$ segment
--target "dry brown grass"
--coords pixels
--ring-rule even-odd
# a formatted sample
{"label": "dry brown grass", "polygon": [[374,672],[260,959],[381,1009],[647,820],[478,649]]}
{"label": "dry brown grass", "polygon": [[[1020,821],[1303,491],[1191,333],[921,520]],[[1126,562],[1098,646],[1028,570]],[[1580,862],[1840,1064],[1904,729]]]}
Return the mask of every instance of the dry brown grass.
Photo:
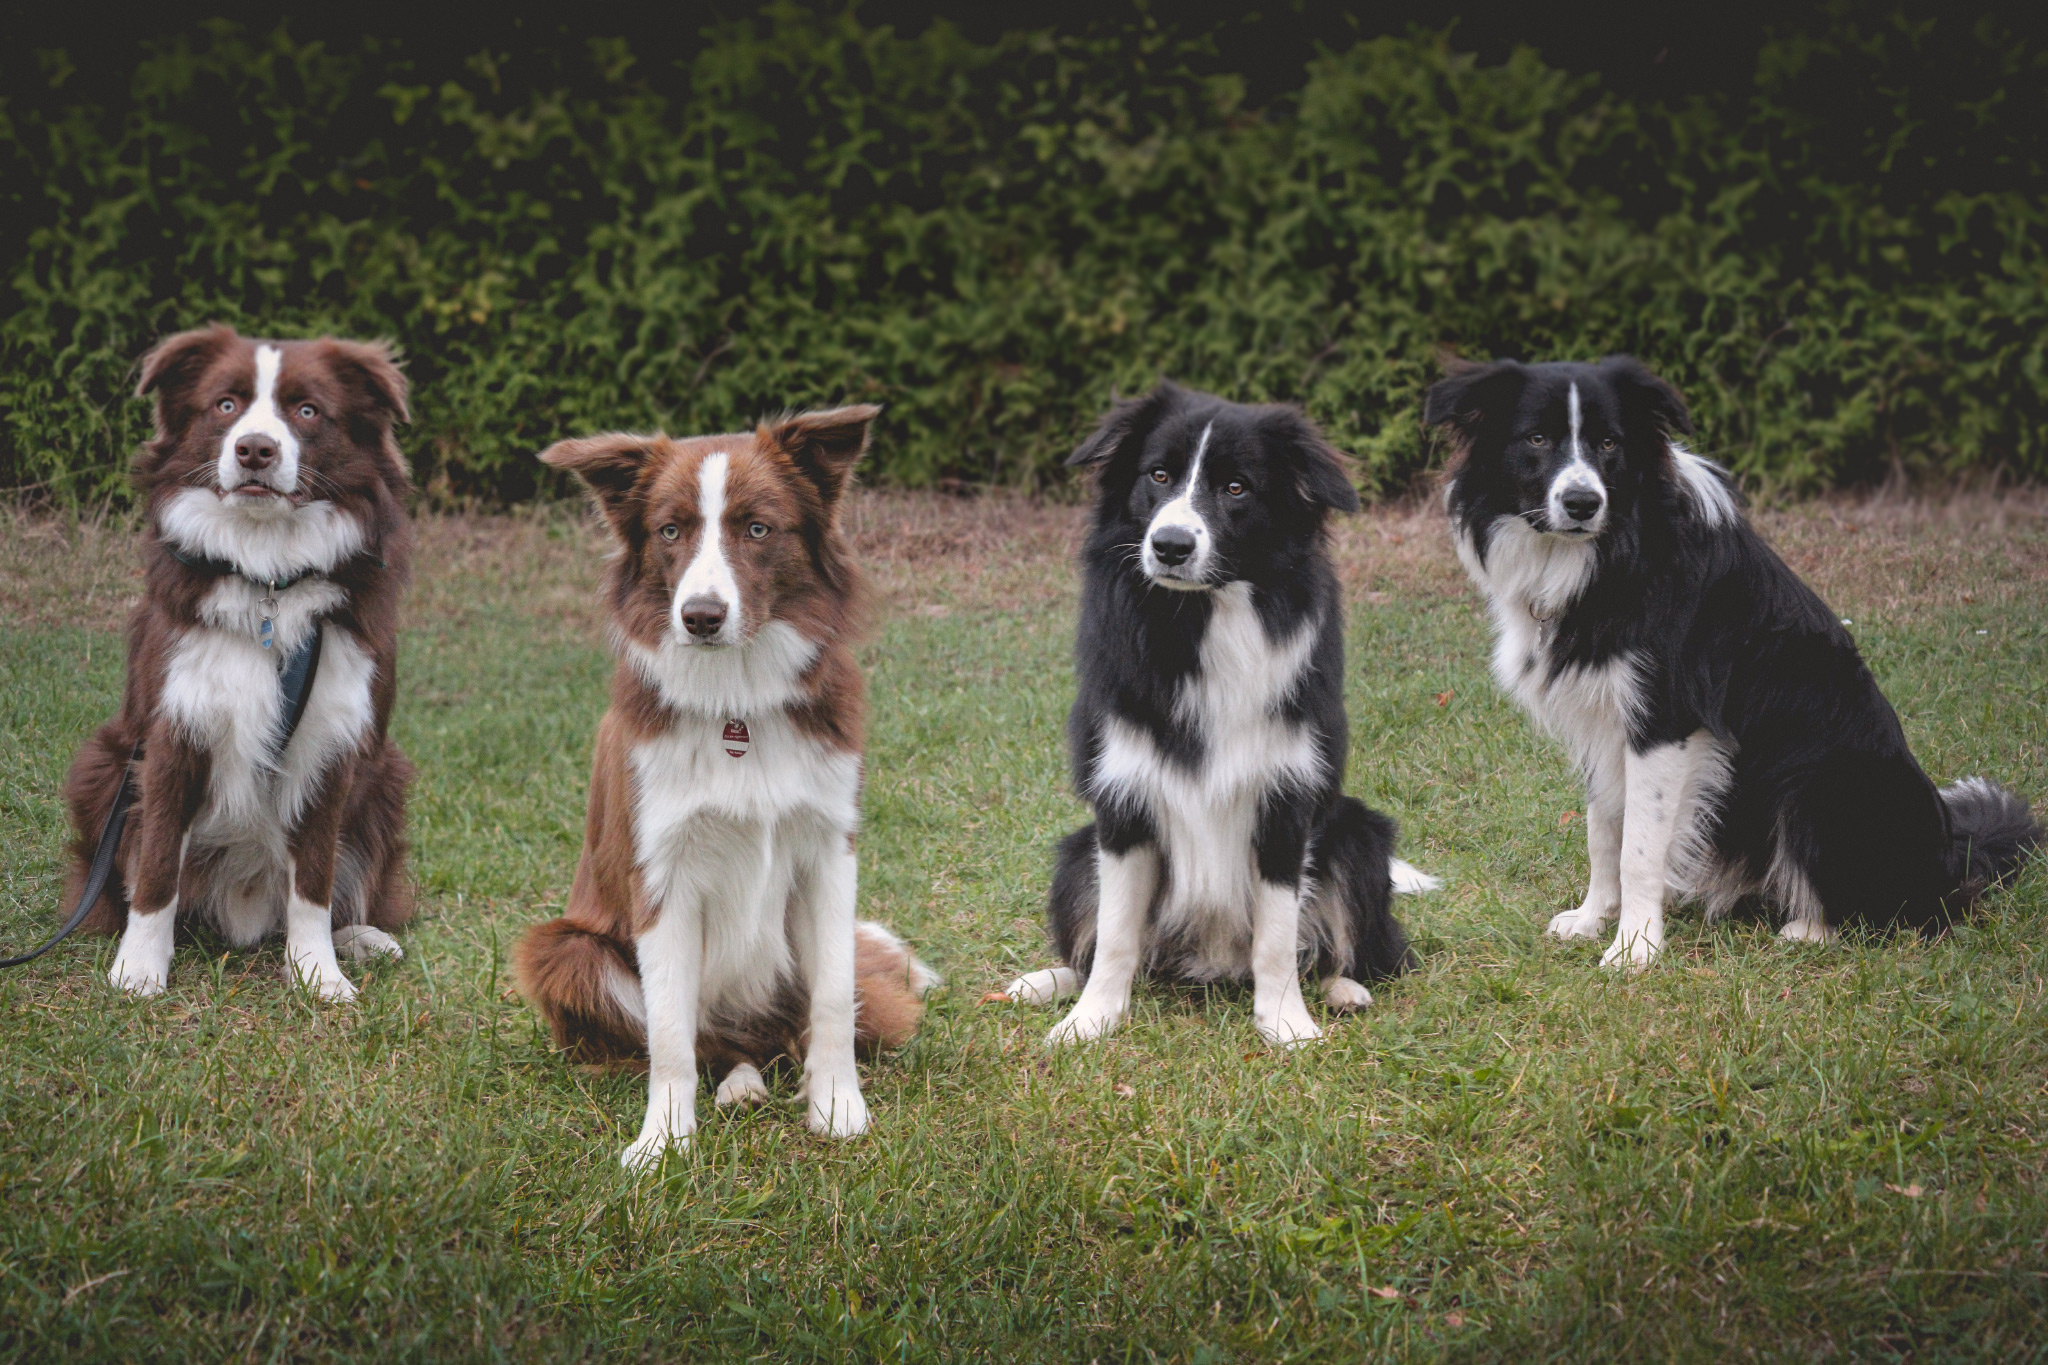
{"label": "dry brown grass", "polygon": [[[2048,489],[1968,494],[1937,499],[1837,496],[1755,514],[1758,528],[1825,599],[1844,608],[1907,614],[1973,603],[1992,605],[2048,591]],[[1004,496],[958,498],[938,494],[862,491],[848,505],[845,524],[884,613],[1000,612],[1060,597],[1072,590],[1072,560],[1086,518],[1083,507]],[[422,514],[416,523],[419,543],[410,612],[415,623],[454,622],[514,605],[547,627],[597,638],[600,627],[591,609],[607,539],[595,516],[574,507],[553,506],[499,515]],[[14,622],[117,630],[141,592],[133,517],[65,518],[14,510],[0,514],[0,606]],[[1355,604],[1399,598],[1459,598],[1470,592],[1433,500],[1384,505],[1335,522],[1333,544],[1343,580]]]}

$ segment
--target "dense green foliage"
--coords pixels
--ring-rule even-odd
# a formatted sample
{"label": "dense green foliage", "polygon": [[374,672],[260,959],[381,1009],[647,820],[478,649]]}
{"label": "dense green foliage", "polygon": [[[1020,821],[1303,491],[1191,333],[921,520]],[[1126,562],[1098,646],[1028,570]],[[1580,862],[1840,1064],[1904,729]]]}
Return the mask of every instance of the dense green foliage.
{"label": "dense green foliage", "polygon": [[390,40],[341,47],[219,25],[159,44],[134,72],[125,104],[68,97],[74,54],[44,53],[45,85],[0,103],[0,484],[73,503],[114,493],[148,414],[128,393],[135,356],[163,332],[217,318],[277,336],[332,330],[397,340],[418,388],[409,452],[436,496],[516,499],[535,491],[533,452],[556,437],[613,425],[721,430],[783,405],[874,399],[890,405],[872,476],[897,482],[1042,483],[1108,398],[1169,374],[1243,398],[1300,400],[1358,455],[1368,487],[1397,488],[1427,461],[1418,401],[1442,351],[1548,358],[1633,350],[1679,381],[1696,407],[1704,447],[1768,490],[1911,472],[2048,474],[2048,260],[2043,248],[2048,52],[1986,20],[1840,16],[1767,42],[1750,88],[1679,101],[1630,98],[1523,51],[1484,66],[1443,33],[1372,39],[1312,60],[1291,91],[1254,107],[1213,39],[1136,18],[1083,35],[1022,30],[979,44],[941,21],[914,33],[785,6],[710,30],[685,60],[647,65],[619,39],[553,55],[478,53],[461,72],[428,71]]}

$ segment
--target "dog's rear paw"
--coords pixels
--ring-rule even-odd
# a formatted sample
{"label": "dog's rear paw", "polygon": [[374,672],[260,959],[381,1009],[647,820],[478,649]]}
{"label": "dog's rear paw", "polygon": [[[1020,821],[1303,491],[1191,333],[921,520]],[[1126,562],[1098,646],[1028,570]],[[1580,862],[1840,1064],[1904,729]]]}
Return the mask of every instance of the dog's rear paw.
{"label": "dog's rear paw", "polygon": [[1369,989],[1361,983],[1346,977],[1334,976],[1324,984],[1325,1001],[1332,1010],[1346,1012],[1364,1008],[1373,1004],[1373,997]]}
{"label": "dog's rear paw", "polygon": [[1838,931],[1817,916],[1810,918],[1798,918],[1787,921],[1779,931],[1779,937],[1784,940],[1795,942],[1825,943],[1834,940]]}
{"label": "dog's rear paw", "polygon": [[1612,916],[1596,908],[1583,906],[1556,914],[1549,922],[1546,931],[1549,935],[1562,939],[1595,938],[1602,936]]}
{"label": "dog's rear paw", "polygon": [[1012,981],[1002,992],[1013,1001],[1038,1006],[1048,1006],[1078,993],[1081,985],[1078,973],[1070,967],[1058,966],[1026,974]]}
{"label": "dog's rear paw", "polygon": [[346,925],[335,928],[332,936],[337,955],[356,961],[364,961],[376,957],[403,958],[404,952],[398,941],[385,931],[366,925]]}
{"label": "dog's rear paw", "polygon": [[751,1107],[766,1103],[770,1097],[761,1072],[750,1063],[740,1063],[733,1068],[720,1083],[715,1093],[714,1102],[719,1107],[739,1105]]}

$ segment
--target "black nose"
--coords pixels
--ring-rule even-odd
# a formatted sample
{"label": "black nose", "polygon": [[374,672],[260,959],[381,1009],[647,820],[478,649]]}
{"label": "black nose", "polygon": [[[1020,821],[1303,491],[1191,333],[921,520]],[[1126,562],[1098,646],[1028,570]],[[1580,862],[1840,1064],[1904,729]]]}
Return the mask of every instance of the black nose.
{"label": "black nose", "polygon": [[235,449],[237,461],[241,467],[252,471],[264,469],[277,461],[279,454],[278,445],[272,437],[259,433],[251,433],[238,438]]}
{"label": "black nose", "polygon": [[703,638],[715,635],[722,628],[727,616],[726,605],[718,598],[706,594],[690,598],[683,603],[681,615],[685,629],[692,636]]}
{"label": "black nose", "polygon": [[1568,516],[1575,521],[1589,521],[1601,510],[1604,500],[1598,492],[1582,489],[1575,489],[1562,495],[1561,502]]}
{"label": "black nose", "polygon": [[1163,527],[1153,532],[1149,542],[1154,555],[1163,565],[1176,566],[1188,560],[1195,551],[1197,541],[1193,530],[1181,527]]}

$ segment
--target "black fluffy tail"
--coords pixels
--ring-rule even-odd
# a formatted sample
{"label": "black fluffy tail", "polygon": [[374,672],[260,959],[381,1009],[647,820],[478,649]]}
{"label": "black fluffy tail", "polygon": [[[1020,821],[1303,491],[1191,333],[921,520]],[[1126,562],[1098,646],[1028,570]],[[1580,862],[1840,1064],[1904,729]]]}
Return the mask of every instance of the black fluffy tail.
{"label": "black fluffy tail", "polygon": [[2023,798],[1984,778],[1968,778],[1941,790],[1940,794],[1949,814],[1951,831],[1950,872],[1958,889],[1949,908],[1958,912],[1989,889],[2007,880],[2043,839],[2043,829]]}
{"label": "black fluffy tail", "polygon": [[1314,910],[1324,945],[1317,964],[1320,975],[1342,975],[1368,984],[1397,976],[1417,963],[1402,926],[1391,911],[1392,890],[1390,870],[1398,831],[1395,821],[1351,797],[1342,797],[1335,803],[1317,839],[1311,874],[1318,888]]}

